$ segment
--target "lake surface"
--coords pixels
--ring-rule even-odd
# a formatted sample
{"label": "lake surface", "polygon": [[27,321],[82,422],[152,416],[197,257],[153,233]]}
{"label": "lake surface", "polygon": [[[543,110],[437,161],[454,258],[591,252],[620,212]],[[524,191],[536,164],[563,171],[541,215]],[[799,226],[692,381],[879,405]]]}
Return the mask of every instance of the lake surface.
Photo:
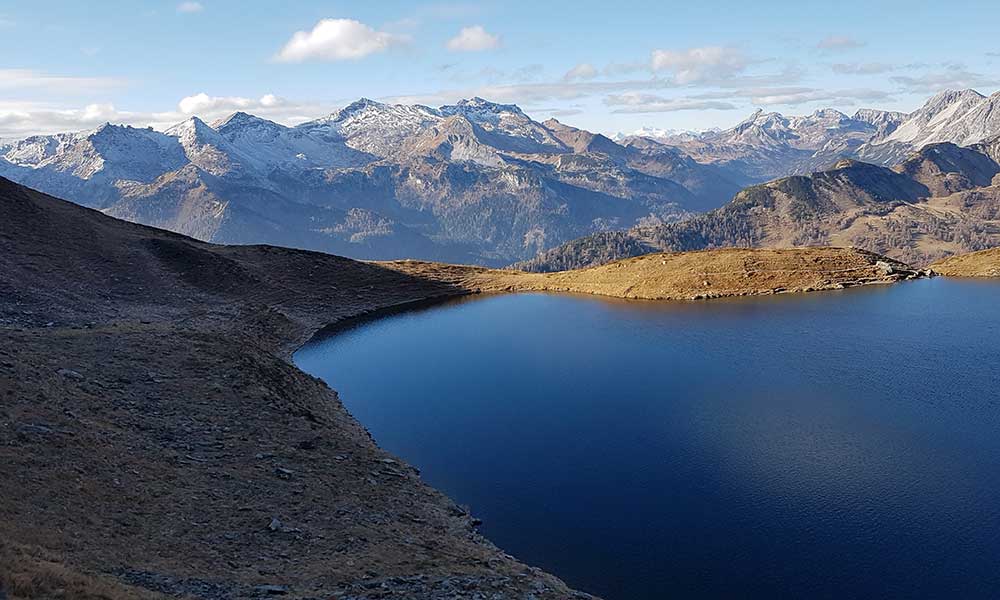
{"label": "lake surface", "polygon": [[821,597],[996,598],[1000,593],[1000,282],[934,279],[897,285],[803,295],[701,302],[630,302],[561,295],[518,295],[472,298],[369,322],[306,346],[294,357],[301,368],[325,379],[382,446],[421,468],[424,478],[485,521],[480,530],[507,552],[555,574],[577,588],[614,600],[674,597]]}

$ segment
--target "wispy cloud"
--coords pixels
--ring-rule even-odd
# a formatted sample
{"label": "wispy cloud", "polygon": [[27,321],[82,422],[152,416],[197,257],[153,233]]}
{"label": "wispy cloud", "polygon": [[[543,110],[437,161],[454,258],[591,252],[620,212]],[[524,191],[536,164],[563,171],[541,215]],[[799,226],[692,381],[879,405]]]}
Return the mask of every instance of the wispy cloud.
{"label": "wispy cloud", "polygon": [[500,36],[487,32],[483,26],[479,25],[475,25],[462,28],[457,35],[449,40],[446,45],[449,50],[461,52],[478,52],[498,48],[501,43]]}
{"label": "wispy cloud", "polygon": [[552,117],[554,118],[574,116],[584,113],[584,110],[580,108],[538,108],[533,111],[539,115]]}
{"label": "wispy cloud", "polygon": [[408,40],[407,36],[377,30],[359,21],[348,19],[321,19],[310,31],[297,31],[274,58],[279,62],[302,62],[311,60],[330,61],[357,60],[382,51]]}
{"label": "wispy cloud", "polygon": [[831,35],[821,40],[817,43],[816,48],[827,51],[838,51],[854,49],[864,47],[866,43],[850,36],[840,35]]}
{"label": "wispy cloud", "polygon": [[106,91],[124,86],[126,82],[122,79],[98,77],[82,77],[57,75],[28,69],[0,69],[0,91],[10,92],[23,90],[80,94],[85,94],[100,91]]}
{"label": "wispy cloud", "polygon": [[142,112],[121,110],[111,103],[92,103],[79,108],[53,106],[47,103],[0,101],[0,138],[17,138],[32,135],[92,129],[106,122],[142,127],[150,126],[162,130],[195,115],[210,122],[241,110],[291,126],[331,112],[332,107],[326,104],[288,100],[272,94],[266,94],[258,98],[248,98],[236,96],[213,96],[203,93],[183,97],[172,110],[153,112]]}
{"label": "wispy cloud", "polygon": [[520,104],[526,106],[530,106],[562,100],[573,100],[601,94],[631,90],[658,89],[673,87],[673,83],[667,80],[645,80],[615,81],[582,81],[572,82],[556,81],[515,84],[489,85],[453,89],[421,94],[391,96],[383,99],[388,101],[406,103],[416,103],[432,105],[447,104],[463,98],[478,96],[499,102]]}
{"label": "wispy cloud", "polygon": [[733,110],[738,108],[731,103],[718,100],[706,100],[686,97],[674,98],[666,98],[656,95],[637,93],[627,93],[618,95],[609,95],[604,102],[607,106],[614,107],[612,113],[656,113],[695,110]]}
{"label": "wispy cloud", "polygon": [[892,97],[887,91],[865,88],[832,90],[792,87],[794,88],[770,88],[743,90],[739,91],[740,95],[747,97],[752,104],[759,106],[796,106],[813,103],[821,103],[848,105],[855,105],[860,102],[883,101]]}
{"label": "wispy cloud", "polygon": [[713,46],[678,50],[653,50],[651,58],[651,67],[654,72],[670,72],[678,84],[692,84],[723,77],[730,77],[745,71],[750,61],[737,49]]}
{"label": "wispy cloud", "polygon": [[191,13],[198,13],[204,11],[204,6],[200,2],[194,1],[187,1],[180,3],[177,7],[177,12],[190,14]]}
{"label": "wispy cloud", "polygon": [[108,121],[126,122],[132,115],[118,111],[112,104],[90,104],[78,109],[57,109],[35,103],[22,103],[0,102],[0,137],[8,138],[43,133],[52,133],[64,131],[73,131],[96,126]]}
{"label": "wispy cloud", "polygon": [[894,76],[889,79],[907,91],[915,93],[927,93],[940,91],[948,89],[958,89],[984,87],[989,87],[1000,85],[1000,78],[984,75],[970,71],[962,65],[952,65],[944,70],[927,72],[923,74],[914,76]]}
{"label": "wispy cloud", "polygon": [[831,70],[836,73],[840,74],[857,75],[862,75],[881,74],[896,70],[895,66],[889,64],[874,62],[866,63],[839,63],[831,65]]}
{"label": "wispy cloud", "polygon": [[588,80],[593,79],[599,74],[597,69],[592,65],[588,63],[580,63],[573,67],[564,75],[563,80],[568,81]]}

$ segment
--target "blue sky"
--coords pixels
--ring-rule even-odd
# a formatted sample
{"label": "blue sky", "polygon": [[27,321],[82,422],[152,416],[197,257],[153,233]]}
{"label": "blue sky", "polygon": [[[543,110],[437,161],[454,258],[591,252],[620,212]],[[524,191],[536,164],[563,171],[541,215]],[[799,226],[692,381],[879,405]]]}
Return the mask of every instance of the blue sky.
{"label": "blue sky", "polygon": [[911,1],[825,2],[616,1],[343,2],[246,0],[53,2],[0,2],[0,136],[89,128],[106,120],[161,127],[195,114],[211,120],[239,108],[289,124],[320,116],[361,97],[438,105],[474,95],[518,104],[536,118],[558,117],[563,122],[610,134],[645,127],[688,129],[731,126],[757,107],[796,115],[829,106],[849,112],[863,106],[910,111],[941,89],[972,87],[989,94],[1000,87],[1000,1],[957,1],[920,6]]}

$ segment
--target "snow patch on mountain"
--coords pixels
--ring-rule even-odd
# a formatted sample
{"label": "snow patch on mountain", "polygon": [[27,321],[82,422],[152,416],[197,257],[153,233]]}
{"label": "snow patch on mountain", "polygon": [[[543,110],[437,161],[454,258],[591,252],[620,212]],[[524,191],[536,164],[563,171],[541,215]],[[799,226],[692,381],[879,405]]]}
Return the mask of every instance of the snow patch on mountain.
{"label": "snow patch on mountain", "polygon": [[328,116],[299,125],[295,129],[325,142],[340,142],[353,149],[382,158],[395,155],[406,141],[428,127],[441,122],[444,118],[439,111],[420,105],[386,104],[363,98]]}

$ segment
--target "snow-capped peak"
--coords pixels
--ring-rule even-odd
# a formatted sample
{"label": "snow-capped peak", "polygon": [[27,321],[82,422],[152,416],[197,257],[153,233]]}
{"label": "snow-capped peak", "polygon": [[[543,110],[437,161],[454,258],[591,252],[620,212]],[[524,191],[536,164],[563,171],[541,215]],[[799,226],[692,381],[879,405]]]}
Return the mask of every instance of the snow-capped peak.
{"label": "snow-capped peak", "polygon": [[959,145],[968,145],[980,141],[1000,128],[1000,96],[995,95],[987,97],[974,90],[947,90],[932,97],[919,109],[913,113],[889,135],[873,141],[873,145],[888,143],[901,143],[918,148],[930,143],[943,142],[952,142]]}
{"label": "snow-capped peak", "polygon": [[224,131],[239,128],[241,129],[251,127],[264,127],[270,129],[284,129],[285,127],[274,122],[242,111],[238,111],[233,113],[227,117],[214,121],[211,125],[212,128],[221,133],[226,133]]}
{"label": "snow-capped peak", "polygon": [[467,113],[491,113],[495,114],[510,113],[524,115],[523,111],[516,105],[512,104],[502,104],[489,101],[477,96],[470,99],[462,99],[454,105],[445,105],[440,108],[441,112],[446,114]]}
{"label": "snow-capped peak", "polygon": [[216,131],[197,116],[193,116],[167,129],[164,133],[169,136],[176,137],[182,139],[193,139],[197,137],[207,136],[212,137],[218,134]]}
{"label": "snow-capped peak", "polygon": [[479,97],[461,100],[454,105],[440,106],[439,113],[446,116],[460,115],[479,126],[486,132],[494,136],[493,143],[502,150],[518,152],[564,152],[566,148],[547,128],[531,119],[516,105],[495,103]]}

